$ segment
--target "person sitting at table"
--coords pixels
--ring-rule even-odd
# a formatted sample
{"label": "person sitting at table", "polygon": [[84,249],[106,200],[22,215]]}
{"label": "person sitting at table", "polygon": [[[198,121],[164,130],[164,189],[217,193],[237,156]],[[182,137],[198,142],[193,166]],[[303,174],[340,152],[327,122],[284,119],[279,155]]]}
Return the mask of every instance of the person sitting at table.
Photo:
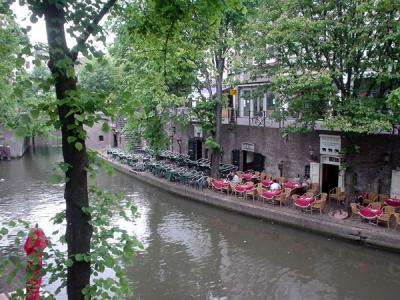
{"label": "person sitting at table", "polygon": [[302,185],[303,187],[308,188],[310,187],[312,183],[310,177],[307,175],[305,175],[304,178]]}
{"label": "person sitting at table", "polygon": [[235,173],[231,181],[231,183],[236,184],[240,183],[241,181],[241,180],[237,174]]}
{"label": "person sitting at table", "polygon": [[300,176],[298,173],[297,177],[293,178],[292,181],[292,182],[296,184],[300,184],[301,180]]}
{"label": "person sitting at table", "polygon": [[227,179],[230,181],[232,181],[235,175],[235,173],[236,172],[232,171],[228,173],[230,174],[227,175]]}
{"label": "person sitting at table", "polygon": [[273,179],[273,182],[270,187],[270,190],[280,190],[281,188],[280,184],[278,183],[277,183],[276,179]]}
{"label": "person sitting at table", "polygon": [[354,201],[355,203],[361,206],[363,206],[363,202],[364,200],[360,192],[356,191],[355,190]]}

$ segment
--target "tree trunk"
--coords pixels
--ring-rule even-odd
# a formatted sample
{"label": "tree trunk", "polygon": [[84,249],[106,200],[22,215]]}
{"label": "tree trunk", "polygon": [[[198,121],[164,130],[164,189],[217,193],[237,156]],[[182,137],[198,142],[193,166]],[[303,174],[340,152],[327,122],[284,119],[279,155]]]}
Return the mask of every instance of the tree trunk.
{"label": "tree trunk", "polygon": [[220,174],[219,167],[221,159],[221,140],[222,118],[222,105],[221,107],[222,99],[222,93],[223,75],[225,58],[223,56],[220,48],[215,55],[215,60],[217,72],[216,81],[216,97],[215,102],[216,100],[215,113],[215,120],[216,124],[215,127],[215,131],[214,142],[220,146],[217,148],[213,148],[211,156],[211,176],[214,178],[219,178]]}
{"label": "tree trunk", "polygon": [[[74,260],[76,254],[81,253],[90,253],[90,243],[92,232],[92,228],[89,222],[90,217],[82,212],[82,208],[89,206],[87,183],[87,173],[85,169],[88,165],[88,161],[85,144],[85,139],[84,135],[78,136],[78,133],[83,133],[83,124],[80,122],[76,122],[75,113],[68,115],[71,109],[70,102],[68,99],[58,106],[58,111],[62,135],[62,150],[65,163],[69,164],[69,168],[66,173],[67,181],[66,181],[64,197],[66,201],[66,219],[67,223],[66,234],[66,238],[68,249],[68,257],[75,262],[68,268],[67,283],[67,289],[68,299],[78,300],[83,299],[82,289],[90,284],[90,262],[80,261],[78,262]],[[63,9],[59,7],[57,9],[55,2],[48,2],[46,1],[43,8],[45,17],[47,34],[49,49],[49,67],[56,82],[55,85],[57,99],[62,100],[66,99],[71,91],[76,91],[76,76],[68,76],[67,70],[73,70],[75,60],[71,59],[71,55],[66,43],[64,26],[65,20]],[[67,138],[73,136],[78,139],[70,144]],[[75,146],[76,141],[81,143],[82,149],[78,150]]]}

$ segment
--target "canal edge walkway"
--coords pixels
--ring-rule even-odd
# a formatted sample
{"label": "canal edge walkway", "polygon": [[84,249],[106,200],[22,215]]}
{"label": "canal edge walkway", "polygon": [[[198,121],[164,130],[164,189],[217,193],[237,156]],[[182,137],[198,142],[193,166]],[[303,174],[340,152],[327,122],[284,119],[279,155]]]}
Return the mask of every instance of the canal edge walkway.
{"label": "canal edge walkway", "polygon": [[105,154],[98,152],[98,156],[109,163],[116,170],[131,177],[175,195],[192,200],[260,219],[271,221],[303,230],[313,232],[346,240],[358,241],[362,244],[396,252],[400,252],[400,231],[388,230],[363,223],[350,220],[336,220],[329,217],[325,214],[321,215],[317,214],[304,213],[289,207],[284,207],[264,205],[253,205],[253,201],[240,199],[220,193],[206,189],[201,190],[174,182],[170,182],[146,172],[142,172],[130,171],[130,167],[108,158]]}

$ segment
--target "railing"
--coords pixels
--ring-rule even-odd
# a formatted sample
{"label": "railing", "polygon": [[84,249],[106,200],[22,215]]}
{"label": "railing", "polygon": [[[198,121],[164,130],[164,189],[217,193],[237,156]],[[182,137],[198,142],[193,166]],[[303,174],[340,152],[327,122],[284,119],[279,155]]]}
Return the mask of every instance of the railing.
{"label": "railing", "polygon": [[278,128],[282,125],[280,123],[273,120],[272,115],[273,111],[271,110],[261,111],[257,113],[253,116],[248,116],[240,117],[238,113],[237,109],[231,108],[227,108],[227,116],[224,117],[224,119],[223,123],[226,124],[230,124],[245,125],[252,126],[271,127],[269,126],[275,127],[274,125],[278,124]]}

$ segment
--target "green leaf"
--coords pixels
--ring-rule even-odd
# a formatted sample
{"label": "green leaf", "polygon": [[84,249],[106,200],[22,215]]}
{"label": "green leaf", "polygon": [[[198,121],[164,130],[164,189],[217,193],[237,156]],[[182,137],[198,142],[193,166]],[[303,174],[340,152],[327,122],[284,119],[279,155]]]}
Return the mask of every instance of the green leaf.
{"label": "green leaf", "polygon": [[79,262],[84,260],[84,255],[81,253],[75,255],[75,260]]}
{"label": "green leaf", "polygon": [[63,178],[64,177],[58,174],[51,174],[50,177],[50,181],[55,184],[59,184],[62,180]]}
{"label": "green leaf", "polygon": [[37,109],[33,110],[30,112],[30,113],[32,117],[32,118],[37,119],[38,118],[40,113],[39,110],[35,110]]}
{"label": "green leaf", "polygon": [[80,121],[78,122],[83,122],[84,118],[83,115],[75,114],[74,116],[76,120]]}
{"label": "green leaf", "polygon": [[75,143],[75,148],[79,151],[81,151],[83,147],[82,143],[78,142]]}
{"label": "green leaf", "polygon": [[67,142],[70,144],[76,141],[78,139],[74,136],[68,136],[67,138]]}

